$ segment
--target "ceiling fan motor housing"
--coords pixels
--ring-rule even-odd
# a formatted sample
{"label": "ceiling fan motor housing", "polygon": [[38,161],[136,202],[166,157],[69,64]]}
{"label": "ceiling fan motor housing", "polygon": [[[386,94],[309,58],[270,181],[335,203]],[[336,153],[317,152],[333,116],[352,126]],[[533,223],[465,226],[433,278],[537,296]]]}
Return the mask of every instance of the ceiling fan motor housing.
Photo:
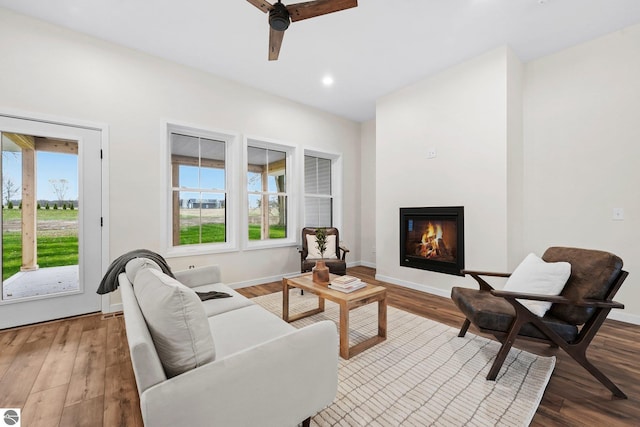
{"label": "ceiling fan motor housing", "polygon": [[269,24],[271,28],[277,31],[285,31],[289,27],[290,23],[290,15],[285,5],[280,2],[276,2],[273,6],[269,13]]}

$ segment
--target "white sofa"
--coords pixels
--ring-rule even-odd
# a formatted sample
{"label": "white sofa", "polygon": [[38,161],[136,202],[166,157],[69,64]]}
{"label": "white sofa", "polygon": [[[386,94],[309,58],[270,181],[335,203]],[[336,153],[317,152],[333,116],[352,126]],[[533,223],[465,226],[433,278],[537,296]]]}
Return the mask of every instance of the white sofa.
{"label": "white sofa", "polygon": [[[309,418],[332,402],[337,393],[337,334],[335,324],[328,320],[297,329],[222,283],[218,266],[198,268],[174,273],[178,281],[190,289],[182,289],[162,272],[148,273],[148,264],[134,261],[127,264],[127,272],[119,275],[127,337],[140,399],[140,405],[145,426],[266,426],[283,427],[309,423]],[[175,326],[163,310],[169,311],[170,298],[162,293],[167,289],[179,299],[190,298],[191,289],[199,292],[220,291],[232,294],[231,298],[211,299],[181,310],[194,310],[197,314],[189,320],[189,332],[177,332],[178,340],[205,331],[196,347],[204,342],[210,352],[209,334],[213,342],[214,357],[207,353],[208,360],[197,360],[182,373],[170,372],[174,368],[164,365],[167,351],[164,334]],[[187,345],[168,351],[180,354]]]}

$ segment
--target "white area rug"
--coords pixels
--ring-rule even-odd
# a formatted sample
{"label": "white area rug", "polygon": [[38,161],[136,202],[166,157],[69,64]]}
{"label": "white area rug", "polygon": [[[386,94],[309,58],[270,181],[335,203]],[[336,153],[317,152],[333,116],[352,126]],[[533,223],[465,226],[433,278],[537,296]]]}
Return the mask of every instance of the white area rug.
{"label": "white area rug", "polygon": [[[525,426],[530,423],[537,409],[555,364],[555,357],[543,357],[515,349],[511,350],[495,382],[485,378],[499,348],[499,343],[469,333],[463,338],[456,337],[459,330],[392,307],[388,307],[387,340],[348,360],[339,359],[339,387],[335,402],[312,418],[312,425],[323,426]],[[377,304],[370,304],[352,311],[350,319],[350,337],[352,345],[377,333]],[[290,313],[294,314],[316,306],[317,298],[307,293],[301,297],[299,290],[291,290]],[[297,328],[328,318],[338,324],[339,306],[326,300],[326,312],[293,322]],[[282,310],[282,293],[270,294],[252,299],[280,317]]]}

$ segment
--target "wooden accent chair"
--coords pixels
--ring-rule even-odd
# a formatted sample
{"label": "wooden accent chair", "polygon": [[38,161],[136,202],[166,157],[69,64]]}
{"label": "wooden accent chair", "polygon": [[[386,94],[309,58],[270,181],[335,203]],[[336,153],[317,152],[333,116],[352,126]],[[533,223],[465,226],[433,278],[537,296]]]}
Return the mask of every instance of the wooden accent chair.
{"label": "wooden accent chair", "polygon": [[[483,272],[463,270],[463,273],[471,275],[479,284],[480,290],[454,287],[451,294],[453,301],[466,317],[459,334],[463,338],[472,322],[481,331],[495,336],[502,344],[486,380],[495,380],[510,349],[517,338],[527,339],[549,343],[553,347],[560,347],[564,350],[617,397],[627,399],[626,395],[603,373],[586,358],[586,350],[612,308],[624,308],[623,304],[613,301],[613,298],[628,275],[622,268],[623,262],[619,257],[607,252],[576,248],[552,247],[547,249],[542,258],[546,262],[565,261],[571,263],[571,274],[559,296],[525,294],[493,289],[481,276],[509,277],[509,274]],[[552,306],[543,317],[538,317],[517,301],[516,298],[552,302]]]}
{"label": "wooden accent chair", "polygon": [[[339,232],[337,228],[327,227],[326,232],[327,236],[335,236],[335,245],[328,245],[324,257],[325,263],[329,269],[330,273],[340,275],[346,275],[346,265],[345,256],[350,250],[340,245]],[[301,273],[312,271],[312,269],[320,258],[310,258],[309,255],[308,241],[307,236],[311,236],[315,239],[316,228],[306,227],[302,229],[302,246],[299,250],[301,261]]]}

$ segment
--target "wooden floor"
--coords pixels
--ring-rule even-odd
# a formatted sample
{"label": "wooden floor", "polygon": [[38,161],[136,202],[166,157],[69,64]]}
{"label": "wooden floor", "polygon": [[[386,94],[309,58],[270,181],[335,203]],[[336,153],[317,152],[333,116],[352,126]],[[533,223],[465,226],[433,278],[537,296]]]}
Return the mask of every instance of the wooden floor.
{"label": "wooden floor", "polygon": [[[31,326],[0,331],[0,408],[18,407],[23,409],[22,426],[27,427],[50,426],[142,426],[136,387],[127,347],[123,317],[117,316],[91,315]],[[637,362],[640,349],[640,326],[607,320],[592,344],[589,353],[590,360],[599,367],[629,396],[628,400],[613,399],[609,391],[560,350],[553,350],[541,344],[526,343],[522,348],[544,355],[557,354],[556,367],[532,424],[534,426],[640,426],[640,368]],[[464,320],[450,300],[374,280],[375,269],[363,267],[350,268],[348,273],[388,288],[388,304],[458,328]],[[253,297],[281,290],[281,284],[276,282],[239,290],[244,296]]]}

